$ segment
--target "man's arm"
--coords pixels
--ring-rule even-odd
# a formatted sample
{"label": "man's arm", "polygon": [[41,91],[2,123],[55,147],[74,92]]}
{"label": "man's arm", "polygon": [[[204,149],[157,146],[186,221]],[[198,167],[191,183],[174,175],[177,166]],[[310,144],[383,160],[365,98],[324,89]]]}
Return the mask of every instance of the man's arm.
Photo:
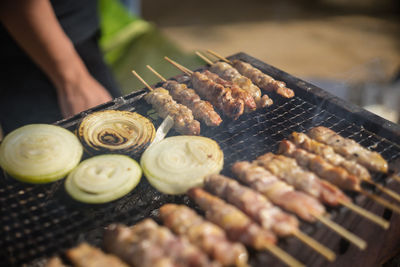
{"label": "man's arm", "polygon": [[111,96],[100,83],[99,83],[91,76],[74,47],[72,43],[61,27],[55,15],[49,0],[1,0],[0,5],[0,18],[2,23],[21,47],[47,75],[54,85],[57,90],[58,99],[63,116],[66,117],[107,101],[111,100]]}

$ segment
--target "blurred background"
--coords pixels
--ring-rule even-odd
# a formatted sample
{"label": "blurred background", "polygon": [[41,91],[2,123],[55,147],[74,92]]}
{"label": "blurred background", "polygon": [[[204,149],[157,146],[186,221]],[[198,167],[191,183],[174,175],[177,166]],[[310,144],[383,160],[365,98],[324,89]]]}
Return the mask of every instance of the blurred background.
{"label": "blurred background", "polygon": [[166,1],[154,0],[138,1],[123,10],[113,4],[114,0],[102,0],[102,8],[104,33],[102,44],[108,60],[124,92],[128,93],[144,87],[131,75],[130,70],[134,69],[151,84],[158,82],[157,78],[146,69],[144,65],[149,64],[167,78],[180,73],[162,59],[166,54],[189,68],[195,68],[205,64],[194,55],[194,51],[212,49],[225,56],[243,52],[318,86],[346,100],[350,101],[392,121],[399,122],[400,102],[400,1],[396,0],[288,0],[280,1],[258,0],[238,1],[240,0]]}

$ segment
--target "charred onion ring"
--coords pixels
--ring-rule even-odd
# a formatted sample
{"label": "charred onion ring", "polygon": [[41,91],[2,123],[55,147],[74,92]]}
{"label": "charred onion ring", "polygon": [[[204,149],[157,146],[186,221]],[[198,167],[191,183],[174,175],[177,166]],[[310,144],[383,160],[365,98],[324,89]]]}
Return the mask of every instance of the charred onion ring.
{"label": "charred onion ring", "polygon": [[152,141],[155,135],[155,129],[151,121],[137,113],[128,111],[110,110],[106,110],[93,113],[85,117],[80,124],[77,130],[77,134],[80,140],[89,154],[112,153],[131,155],[142,152]]}

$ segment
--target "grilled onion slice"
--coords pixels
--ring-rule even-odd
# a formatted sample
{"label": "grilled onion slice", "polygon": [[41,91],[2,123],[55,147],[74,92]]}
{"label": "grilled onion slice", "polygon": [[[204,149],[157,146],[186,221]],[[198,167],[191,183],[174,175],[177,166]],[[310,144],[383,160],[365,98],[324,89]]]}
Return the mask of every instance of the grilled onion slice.
{"label": "grilled onion slice", "polygon": [[140,153],[153,141],[155,134],[155,128],[151,121],[139,114],[134,112],[114,110],[106,110],[93,113],[85,117],[80,124],[77,130],[77,134],[80,140],[89,154],[111,153],[132,155],[136,153]]}
{"label": "grilled onion slice", "polygon": [[65,182],[65,189],[75,200],[87,203],[105,203],[120,198],[133,190],[139,182],[142,175],[142,171],[139,164],[134,160],[127,156],[114,154],[107,154],[93,157],[83,161],[69,174]]}
{"label": "grilled onion slice", "polygon": [[141,158],[141,164],[144,174],[152,185],[161,192],[168,194],[180,194],[184,193],[190,188],[202,185],[204,177],[209,174],[215,173],[219,173],[223,166],[223,153],[218,144],[213,140],[205,137],[197,136],[176,136],[169,137],[161,141],[150,146],[143,154]]}
{"label": "grilled onion slice", "polygon": [[59,126],[44,124],[32,124],[24,126],[13,131],[5,137],[0,147],[0,165],[6,172],[16,179],[24,182],[33,183],[45,183],[54,181],[62,178],[79,164],[83,151],[82,146],[74,134],[67,130]]}

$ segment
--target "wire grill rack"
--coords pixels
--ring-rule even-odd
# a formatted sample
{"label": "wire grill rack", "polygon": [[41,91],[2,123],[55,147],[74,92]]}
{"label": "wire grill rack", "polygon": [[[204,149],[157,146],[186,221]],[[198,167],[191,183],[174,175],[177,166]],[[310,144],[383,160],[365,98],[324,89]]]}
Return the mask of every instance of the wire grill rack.
{"label": "wire grill rack", "polygon": [[[88,205],[73,201],[64,191],[62,180],[48,185],[31,185],[18,182],[9,177],[4,173],[0,173],[0,262],[5,266],[20,266],[24,264],[41,267],[45,258],[58,254],[82,241],[86,241],[101,247],[102,232],[103,228],[114,221],[131,225],[146,217],[152,217],[157,220],[158,208],[167,202],[184,203],[192,207],[196,206],[185,196],[169,196],[160,193],[150,186],[144,177],[138,186],[129,195],[111,203],[100,205]],[[280,80],[284,81],[295,90],[296,96],[289,100],[273,95],[274,104],[269,108],[241,116],[236,122],[226,118],[220,127],[213,128],[202,125],[202,135],[216,140],[224,151],[225,159],[225,166],[222,172],[226,175],[231,175],[229,170],[232,163],[241,160],[252,160],[263,153],[277,151],[278,142],[294,131],[304,132],[314,126],[323,125],[332,129],[344,136],[352,138],[364,146],[381,153],[386,160],[393,162],[400,157],[400,132],[399,127],[354,106],[348,104],[307,83],[257,60],[243,53],[239,53],[229,58],[238,58],[251,63]],[[141,98],[146,92],[142,90],[82,113],[70,119],[56,123],[73,131],[82,118],[91,112],[107,109],[115,109],[135,111],[151,119],[157,128],[161,122],[149,105]],[[348,243],[319,224],[313,225],[302,222],[302,230],[334,250],[339,256],[345,253],[349,247]],[[302,245],[299,241],[293,238],[287,238],[279,241],[278,245],[309,266],[328,265],[322,257]],[[353,231],[362,220],[344,208],[330,209],[333,219]],[[267,253],[251,251],[252,266],[281,265],[276,259]],[[374,205],[371,201],[355,194],[351,194],[357,204],[368,209]],[[385,176],[376,174],[374,179],[385,184]],[[382,216],[390,218],[391,212],[385,211]],[[173,130],[169,135],[177,135]]]}

